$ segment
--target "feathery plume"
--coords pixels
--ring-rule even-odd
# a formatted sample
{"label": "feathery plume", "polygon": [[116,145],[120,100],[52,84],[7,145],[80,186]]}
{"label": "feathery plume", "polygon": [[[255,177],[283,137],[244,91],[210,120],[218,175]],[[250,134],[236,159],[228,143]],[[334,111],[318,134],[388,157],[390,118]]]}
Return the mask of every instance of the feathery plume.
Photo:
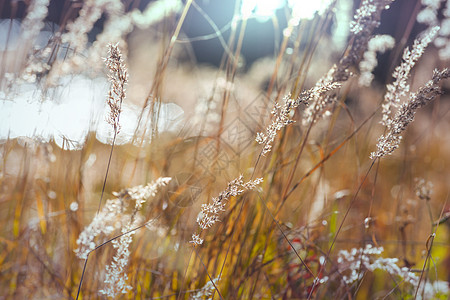
{"label": "feathery plume", "polygon": [[[240,195],[246,191],[254,189],[258,185],[264,180],[262,178],[258,178],[244,183],[242,174],[239,177],[229,182],[227,187],[224,191],[220,192],[218,197],[213,197],[211,203],[201,205],[201,211],[197,217],[197,222],[201,230],[207,229],[213,226],[216,222],[220,222],[219,215],[220,211],[225,211],[225,207],[231,197]],[[198,233],[194,233],[190,242],[195,246],[199,245],[203,243],[203,241]]]}
{"label": "feathery plume", "polygon": [[334,72],[334,81],[341,82],[346,81],[352,75],[348,68],[357,66],[361,59],[363,54],[367,49],[368,43],[372,36],[374,29],[378,27],[380,23],[380,19],[382,11],[389,8],[393,0],[363,0],[354,17],[354,21],[350,25],[350,31],[352,34],[349,46],[344,56],[340,60],[336,68],[336,72]]}
{"label": "feathery plume", "polygon": [[327,74],[318,81],[314,87],[301,93],[297,99],[292,99],[290,94],[284,97],[284,101],[283,106],[276,102],[271,113],[273,116],[271,124],[267,127],[265,132],[257,132],[256,141],[264,146],[263,147],[261,154],[264,155],[271,151],[273,141],[274,141],[278,131],[279,131],[286,126],[293,123],[292,116],[293,110],[298,107],[301,103],[309,105],[304,114],[303,125],[308,124],[312,122],[316,113],[322,111],[326,104],[327,99],[324,95],[330,91],[339,88],[342,84],[333,81],[333,75],[335,71],[335,67],[333,67]]}
{"label": "feathery plume", "polygon": [[26,16],[23,20],[21,24],[20,44],[16,56],[16,66],[20,74],[13,81],[11,77],[9,80],[12,84],[14,81],[19,82],[23,81],[33,83],[36,79],[36,74],[48,70],[48,66],[37,58],[40,54],[39,47],[35,45],[36,40],[45,24],[44,21],[48,13],[49,0],[34,0],[29,3]]}
{"label": "feathery plume", "polygon": [[291,118],[290,114],[292,110],[298,106],[301,103],[292,99],[290,94],[284,97],[284,104],[275,103],[271,113],[273,115],[272,122],[266,129],[265,133],[259,131],[256,136],[256,142],[263,145],[262,156],[271,151],[272,144],[277,134],[277,132],[289,124],[294,122]]}
{"label": "feathery plume", "polygon": [[[94,218],[90,224],[81,232],[76,242],[78,247],[75,251],[76,255],[81,259],[86,259],[89,253],[90,252],[95,249],[96,245],[94,241],[97,236],[107,236],[114,232],[116,229],[121,228],[131,221],[131,216],[136,214],[142,207],[143,203],[150,198],[155,196],[160,188],[167,185],[171,179],[170,177],[162,177],[149,183],[145,186],[140,185],[117,192],[113,192],[115,199],[108,200],[99,213]],[[135,207],[132,215],[127,214],[126,211],[130,204],[130,199],[135,201]]]}
{"label": "feathery plume", "polygon": [[215,290],[214,284],[215,285],[217,285],[220,280],[220,277],[218,277],[211,280],[214,282],[209,281],[199,290],[194,294],[190,297],[190,300],[194,300],[209,299],[212,295]]}
{"label": "feathery plume", "polygon": [[27,14],[21,25],[22,36],[21,38],[30,42],[34,40],[38,35],[40,31],[44,26],[44,19],[47,15],[48,11],[49,0],[33,0],[29,5]]}
{"label": "feathery plume", "polygon": [[[108,200],[100,212],[96,214],[91,224],[87,226],[79,236],[76,243],[79,247],[75,250],[76,256],[82,259],[87,259],[90,252],[94,250],[97,246],[95,242],[96,237],[101,236],[100,244],[104,242],[108,236],[119,228],[121,229],[122,236],[112,241],[113,247],[117,250],[110,265],[106,266],[105,284],[105,288],[99,291],[100,293],[111,297],[115,297],[121,293],[125,293],[132,288],[126,284],[128,277],[125,271],[130,256],[129,247],[132,241],[132,237],[136,232],[132,230],[142,222],[142,217],[136,214],[142,207],[143,203],[151,197],[154,197],[160,188],[167,185],[172,178],[166,177],[162,177],[144,186],[140,185],[127,189],[122,190],[118,193],[114,192],[113,195],[117,197],[116,199]],[[126,212],[132,200],[135,201],[132,213]]]}
{"label": "feathery plume", "polygon": [[378,63],[376,57],[377,52],[382,53],[394,47],[395,42],[394,38],[388,35],[377,35],[370,39],[367,50],[363,56],[363,60],[359,64],[359,68],[361,73],[358,82],[359,85],[369,87],[374,77],[372,73]]}
{"label": "feathery plume", "polygon": [[320,79],[312,89],[304,92],[295,100],[289,95],[284,98],[284,105],[282,106],[276,103],[272,112],[274,116],[272,123],[267,128],[265,133],[258,133],[256,139],[257,142],[264,145],[262,152],[262,156],[270,151],[277,132],[287,125],[293,122],[290,115],[291,111],[297,107],[301,103],[305,103],[309,105],[304,114],[302,124],[306,126],[318,120],[318,114],[324,111],[325,107],[333,101],[334,97],[326,95],[326,93],[340,87],[350,76],[349,67],[354,65],[359,62],[362,54],[366,49],[373,30],[378,26],[381,13],[383,10],[388,8],[392,0],[364,0],[357,12],[351,25],[351,31],[353,34],[352,42],[348,49],[337,65],[333,66],[325,76]]}
{"label": "feathery plume", "polygon": [[125,87],[128,82],[128,74],[127,69],[123,61],[122,56],[117,44],[116,45],[108,44],[108,56],[104,59],[109,71],[109,75],[108,75],[111,86],[108,95],[107,103],[110,108],[110,112],[107,121],[110,125],[112,125],[115,133],[117,134],[120,130],[119,118],[121,111],[121,106],[123,101],[126,97],[126,92]]}
{"label": "feathery plume", "polygon": [[355,66],[359,63],[363,54],[367,49],[370,38],[371,39],[373,30],[379,26],[381,13],[384,9],[388,9],[393,0],[364,0],[361,4],[360,8],[356,11],[354,18],[350,25],[350,30],[352,34],[352,39],[348,48],[344,56],[340,59],[339,63],[331,68],[328,73],[317,82],[314,88],[317,89],[325,88],[326,90],[321,93],[312,93],[313,96],[305,112],[302,123],[306,126],[318,120],[318,115],[323,112],[326,106],[334,101],[334,96],[325,95],[325,93],[341,86],[343,82],[347,81],[352,74],[348,69]]}
{"label": "feathery plume", "polygon": [[326,106],[334,100],[334,97],[330,95],[327,95],[328,92],[336,89],[341,87],[342,83],[335,80],[334,75],[337,70],[336,65],[329,70],[327,74],[318,81],[313,88],[303,93],[303,95],[307,95],[306,103],[307,101],[308,106],[305,110],[302,121],[302,125],[307,126],[318,121],[320,117],[322,112],[325,110]]}
{"label": "feathery plume", "polygon": [[398,148],[402,138],[401,134],[414,119],[416,111],[420,108],[431,102],[437,95],[441,94],[441,90],[438,84],[442,80],[450,77],[450,69],[445,69],[441,71],[434,70],[432,79],[424,86],[410,96],[411,100],[409,102],[402,104],[393,118],[387,118],[386,123],[387,133],[378,139],[377,147],[377,151],[371,153],[370,157],[371,159],[380,158],[392,154],[393,151]]}
{"label": "feathery plume", "polygon": [[415,40],[411,50],[406,48],[403,55],[402,62],[399,66],[396,67],[392,75],[396,79],[393,83],[387,85],[387,90],[382,107],[382,117],[381,124],[386,125],[391,117],[391,107],[397,108],[400,104],[400,96],[406,96],[409,91],[410,87],[407,81],[409,78],[411,70],[422,55],[428,45],[435,37],[440,27],[434,27],[424,33],[423,37]]}
{"label": "feathery plume", "polygon": [[118,295],[127,292],[133,288],[127,284],[128,277],[125,271],[130,256],[129,246],[132,241],[132,237],[136,232],[131,230],[137,227],[142,222],[142,218],[135,214],[141,209],[144,202],[150,197],[154,197],[160,188],[167,185],[170,182],[171,178],[167,177],[161,177],[145,186],[141,185],[128,189],[117,194],[114,196],[127,195],[133,200],[135,200],[135,207],[133,213],[130,215],[124,215],[122,218],[129,220],[121,229],[122,237],[112,241],[113,247],[117,249],[112,261],[106,268],[105,288],[99,291],[100,293],[114,298]]}
{"label": "feathery plume", "polygon": [[421,1],[424,6],[424,7],[418,14],[416,18],[419,23],[421,23],[425,24],[429,26],[436,26],[438,23],[438,16],[437,16],[439,8],[442,2],[446,0],[423,0]]}
{"label": "feathery plume", "polygon": [[110,264],[106,266],[106,273],[104,283],[106,284],[105,288],[100,290],[99,293],[114,298],[118,295],[124,294],[133,288],[127,284],[128,276],[125,271],[130,256],[129,246],[132,241],[132,236],[136,233],[134,231],[126,233],[139,224],[140,218],[135,218],[133,222],[132,220],[121,229],[122,237],[112,241],[113,247],[117,250]]}
{"label": "feathery plume", "polygon": [[[370,244],[367,244],[365,248],[354,248],[349,251],[345,250],[339,251],[337,260],[339,271],[343,275],[342,280],[347,284],[351,284],[363,278],[366,272],[373,272],[376,270],[380,270],[388,273],[392,276],[401,278],[401,280],[410,285],[412,291],[418,288],[420,280],[418,276],[407,268],[398,266],[399,258],[386,258],[380,257],[384,250],[383,247],[374,247]],[[419,294],[424,294],[424,299],[435,299],[439,295],[443,296],[449,294],[449,290],[448,283],[443,281],[436,281],[432,283],[428,282],[420,287]]]}
{"label": "feathery plume", "polygon": [[[138,8],[125,14],[125,7],[121,0],[85,0],[78,16],[72,23],[67,25],[67,31],[61,35],[61,42],[70,44],[71,49],[74,49],[74,53],[53,65],[47,79],[50,84],[54,84],[60,76],[67,74],[69,72],[80,72],[85,70],[85,66],[89,64],[89,71],[98,71],[101,66],[98,62],[102,55],[104,47],[111,41],[116,41],[124,45],[122,50],[126,53],[126,45],[125,36],[133,30],[134,26],[144,29],[149,27],[162,20],[171,14],[177,13],[182,9],[183,5],[182,0],[161,0],[150,2],[142,13]],[[104,14],[107,17],[103,31],[97,36],[91,47],[88,47],[88,33],[92,31],[94,25]]]}
{"label": "feathery plume", "polygon": [[446,3],[445,9],[443,10],[443,14],[444,18],[440,22],[440,28],[438,37],[434,40],[434,44],[439,50],[438,54],[441,60],[450,60],[450,0],[447,0]]}
{"label": "feathery plume", "polygon": [[428,201],[431,200],[431,195],[433,191],[433,183],[429,181],[425,181],[425,179],[421,178],[415,178],[414,181],[415,181],[415,185],[414,189],[416,195],[419,199]]}
{"label": "feathery plume", "polygon": [[375,1],[368,0],[364,0],[361,4],[360,8],[357,9],[355,14],[354,19],[350,24],[350,31],[355,34],[362,32],[367,22],[372,18],[373,14],[377,11],[377,7]]}
{"label": "feathery plume", "polygon": [[126,221],[123,217],[122,213],[124,213],[128,203],[121,200],[123,198],[117,198],[115,199],[107,200],[101,211],[97,214],[91,222],[80,234],[76,242],[78,246],[74,251],[79,259],[86,259],[91,251],[95,249],[96,245],[95,240],[97,236],[107,236],[116,230],[116,227],[120,227],[126,223]]}
{"label": "feathery plume", "polygon": [[88,37],[87,34],[93,29],[94,25],[101,17],[103,12],[109,12],[120,11],[123,5],[119,0],[88,0],[83,2],[83,5],[75,21],[67,25],[67,32],[61,35],[61,39],[63,43],[70,43],[71,47],[80,53],[85,49],[88,41]]}

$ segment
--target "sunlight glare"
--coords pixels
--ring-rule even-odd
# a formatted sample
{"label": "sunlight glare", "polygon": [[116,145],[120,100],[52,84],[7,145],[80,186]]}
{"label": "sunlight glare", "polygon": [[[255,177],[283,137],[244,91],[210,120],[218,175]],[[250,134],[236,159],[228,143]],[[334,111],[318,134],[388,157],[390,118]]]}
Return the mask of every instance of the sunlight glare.
{"label": "sunlight glare", "polygon": [[[242,0],[241,5],[241,14],[243,18],[255,18],[259,21],[265,21],[275,14],[276,10],[285,6],[286,4],[286,0]],[[307,0],[287,0],[287,4],[292,12],[292,19],[294,23],[298,23],[302,19],[312,19],[316,12],[320,15],[326,10],[333,0],[317,0],[313,1]]]}
{"label": "sunlight glare", "polygon": [[248,18],[253,17],[260,21],[265,21],[275,14],[275,11],[285,5],[285,0],[242,0],[241,5],[241,13],[244,18]]}
{"label": "sunlight glare", "polygon": [[288,0],[288,4],[292,12],[292,16],[293,20],[297,23],[302,19],[312,19],[316,12],[320,15],[324,13],[332,2],[332,0],[317,0],[313,1],[307,0]]}

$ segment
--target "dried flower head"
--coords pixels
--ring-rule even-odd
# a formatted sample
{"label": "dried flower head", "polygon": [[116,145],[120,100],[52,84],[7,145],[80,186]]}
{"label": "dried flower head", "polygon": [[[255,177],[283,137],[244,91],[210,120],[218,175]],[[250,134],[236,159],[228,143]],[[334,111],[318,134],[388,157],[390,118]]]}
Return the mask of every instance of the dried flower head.
{"label": "dried flower head", "polygon": [[[49,83],[55,83],[59,77],[70,72],[81,72],[86,70],[86,66],[89,66],[89,71],[99,71],[102,66],[99,62],[103,54],[104,48],[112,41],[120,42],[123,47],[122,49],[125,53],[127,45],[125,36],[132,31],[135,26],[144,29],[181,10],[185,6],[181,0],[161,0],[149,2],[143,11],[137,9],[133,9],[127,13],[127,6],[120,0],[86,0],[79,3],[82,6],[77,18],[66,26],[66,31],[60,35],[62,43],[68,43],[74,51],[67,56],[64,60],[58,60],[52,67],[49,75],[47,78]],[[98,34],[92,44],[88,43],[89,40],[88,35],[93,30],[95,23],[104,16],[104,21],[103,31]]]}
{"label": "dried flower head", "polygon": [[415,193],[419,199],[428,201],[431,199],[431,195],[433,190],[433,185],[431,181],[426,182],[425,179],[421,178],[415,178]]}
{"label": "dried flower head", "polygon": [[[345,250],[339,251],[337,262],[340,274],[344,274],[342,280],[347,284],[351,284],[363,278],[366,272],[373,272],[376,270],[380,270],[386,272],[395,278],[398,277],[410,286],[410,291],[413,292],[418,288],[420,282],[420,278],[416,274],[405,267],[398,267],[399,258],[386,258],[380,257],[384,250],[383,247],[374,247],[369,244],[364,248],[354,248],[349,251]],[[434,299],[438,295],[449,295],[449,288],[447,283],[442,281],[436,281],[433,283],[427,282],[420,286],[418,295],[424,294],[424,299]]]}
{"label": "dried flower head", "polygon": [[[114,297],[131,289],[126,283],[128,278],[125,269],[128,263],[130,253],[129,246],[132,241],[132,237],[136,232],[132,229],[137,227],[142,222],[142,218],[136,213],[142,208],[142,204],[150,197],[154,197],[160,188],[168,184],[171,178],[166,177],[162,177],[142,187],[142,185],[123,190],[117,193],[113,193],[117,198],[112,200],[108,200],[100,212],[96,214],[91,224],[87,226],[79,236],[77,240],[78,247],[75,251],[78,258],[87,259],[88,256],[97,246],[95,239],[100,236],[99,244],[105,242],[106,238],[119,228],[123,235],[112,241],[113,247],[117,249],[112,261],[106,268],[105,281],[106,287],[98,292],[102,294]],[[135,201],[132,213],[127,213],[127,209],[130,205],[131,200]]]}
{"label": "dried flower head", "polygon": [[387,133],[378,139],[377,147],[377,151],[371,153],[370,157],[371,159],[380,158],[386,155],[390,155],[396,149],[397,149],[402,139],[401,134],[414,119],[416,111],[420,108],[431,102],[437,95],[441,94],[441,90],[439,86],[439,82],[450,77],[450,69],[445,69],[441,71],[434,70],[432,79],[424,86],[419,89],[418,92],[411,94],[409,102],[402,104],[393,118],[389,118],[386,123]]}
{"label": "dried flower head", "polygon": [[297,103],[290,95],[286,95],[284,99],[284,104],[275,103],[271,113],[273,115],[272,122],[267,128],[265,132],[258,132],[256,138],[256,142],[263,145],[262,154],[263,155],[271,151],[272,144],[276,136],[278,131],[289,124],[294,122],[291,118],[290,114],[292,109],[298,106],[300,102]]}
{"label": "dried flower head", "polygon": [[411,71],[415,64],[423,54],[427,46],[435,37],[440,27],[433,27],[424,33],[422,37],[415,40],[411,50],[406,48],[403,55],[402,62],[399,66],[396,67],[392,75],[395,80],[392,84],[388,84],[382,107],[382,120],[380,124],[387,125],[391,117],[391,107],[398,108],[400,104],[400,96],[406,96],[410,88],[408,81]]}
{"label": "dried flower head", "polygon": [[358,82],[360,86],[364,86],[369,87],[374,77],[372,73],[378,63],[376,57],[377,52],[380,53],[384,53],[385,51],[394,47],[395,42],[394,38],[388,35],[377,35],[370,39],[367,50],[363,56],[363,60],[359,64],[359,68],[361,73]]}
{"label": "dried flower head", "polygon": [[[237,196],[243,193],[247,190],[252,190],[264,180],[262,178],[258,178],[244,183],[243,179],[243,175],[240,176],[229,182],[227,187],[224,191],[220,192],[218,197],[213,197],[211,203],[201,205],[202,210],[197,217],[197,222],[201,230],[207,229],[213,226],[216,222],[220,222],[219,213],[225,210],[225,207],[229,200],[233,196]],[[199,245],[203,243],[203,241],[197,233],[194,233],[190,242],[195,246]]]}
{"label": "dried flower head", "polygon": [[126,190],[128,194],[132,199],[136,201],[135,210],[139,210],[142,208],[142,204],[150,197],[154,197],[160,188],[167,185],[171,181],[171,177],[161,177],[156,180],[147,184],[145,187],[141,185],[130,188]]}
{"label": "dried flower head", "polygon": [[214,282],[209,281],[199,290],[189,298],[192,300],[197,300],[206,299],[210,299],[215,289],[214,285],[217,285],[220,280],[220,277],[218,277],[211,280]]}
{"label": "dried flower head", "polygon": [[336,64],[328,72],[328,73],[318,80],[314,87],[304,93],[303,96],[304,101],[308,103],[308,106],[305,110],[302,121],[302,125],[307,126],[318,121],[323,114],[326,107],[334,100],[334,96],[328,95],[328,92],[337,89],[341,87],[342,83],[335,80],[335,74],[337,70]]}
{"label": "dried flower head", "polygon": [[121,232],[123,235],[119,238],[112,241],[113,247],[117,250],[110,264],[106,266],[106,271],[104,283],[105,283],[105,288],[100,290],[100,294],[106,295],[110,297],[115,298],[119,295],[127,292],[133,288],[127,284],[128,276],[125,269],[127,268],[130,253],[129,246],[132,241],[132,237],[135,233],[135,231],[128,232],[134,227],[138,226],[139,218],[135,218],[134,221],[129,223],[122,228]]}
{"label": "dried flower head", "polygon": [[377,10],[377,7],[375,1],[369,0],[364,0],[361,4],[360,8],[357,9],[355,14],[354,19],[350,24],[350,31],[355,34],[361,33],[366,24]]}
{"label": "dried flower head", "polygon": [[279,131],[286,126],[293,123],[292,116],[294,109],[298,107],[301,103],[306,104],[312,103],[305,111],[303,122],[307,124],[313,120],[317,112],[322,111],[326,104],[324,100],[326,93],[341,86],[340,83],[332,81],[332,75],[335,70],[333,67],[327,75],[320,79],[313,88],[303,92],[296,99],[292,99],[290,94],[284,97],[284,101],[283,106],[276,102],[271,112],[273,116],[271,124],[267,128],[265,132],[257,132],[256,141],[264,146],[261,154],[264,155],[271,151],[272,145],[278,131]]}
{"label": "dried flower head", "polygon": [[345,81],[352,75],[349,71],[349,67],[356,67],[360,61],[364,52],[367,50],[368,43],[372,36],[374,29],[379,26],[381,14],[383,10],[388,9],[393,0],[363,0],[354,17],[354,21],[350,25],[350,30],[352,34],[348,49],[337,65],[336,71],[334,74],[334,81],[341,82]]}
{"label": "dried flower head", "polygon": [[117,44],[116,45],[108,44],[108,56],[104,59],[109,71],[108,77],[111,85],[108,95],[107,103],[110,108],[110,112],[107,121],[110,125],[112,125],[115,133],[119,133],[120,127],[119,121],[121,110],[121,106],[123,101],[126,97],[126,92],[125,87],[128,82],[128,74],[127,69],[123,61],[122,56]]}
{"label": "dried flower head", "polygon": [[423,6],[424,4],[424,8],[418,13],[417,18],[417,22],[425,24],[429,26],[434,26],[438,24],[438,18],[437,16],[439,8],[442,2],[446,0],[421,0]]}
{"label": "dried flower head", "polygon": [[[108,200],[99,213],[95,215],[94,219],[91,222],[80,234],[76,242],[78,246],[78,248],[74,250],[77,256],[81,259],[86,259],[91,251],[97,246],[95,242],[96,237],[101,236],[105,237],[111,234],[118,228],[115,227],[120,227],[125,224],[128,219],[123,218],[123,213],[127,207],[127,202],[123,202],[120,197],[115,199]],[[103,242],[104,238],[100,241]]]}
{"label": "dried flower head", "polygon": [[93,29],[94,25],[101,17],[103,13],[111,14],[117,11],[120,11],[123,5],[119,0],[87,0],[83,2],[82,7],[77,18],[71,23],[67,24],[67,31],[61,37],[63,43],[70,43],[71,47],[80,53],[85,49],[88,41],[88,34]]}
{"label": "dried flower head", "polygon": [[[439,23],[440,28],[438,37],[434,40],[434,44],[439,50],[438,54],[441,60],[450,60],[450,0],[447,0],[445,8],[443,12],[444,19],[440,20],[440,25]],[[438,18],[434,15],[432,22],[433,22]]]}

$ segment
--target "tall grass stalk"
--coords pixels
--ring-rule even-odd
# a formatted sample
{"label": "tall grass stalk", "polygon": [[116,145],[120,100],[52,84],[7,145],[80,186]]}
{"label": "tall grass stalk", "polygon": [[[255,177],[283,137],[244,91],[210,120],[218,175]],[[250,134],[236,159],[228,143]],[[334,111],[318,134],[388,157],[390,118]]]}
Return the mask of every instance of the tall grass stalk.
{"label": "tall grass stalk", "polygon": [[[448,22],[450,1],[339,0],[270,2],[278,10],[268,13],[262,1],[183,1],[179,0],[133,1],[110,0],[77,2],[69,1],[60,7],[50,0],[4,3],[0,23],[5,45],[0,45],[0,236],[0,299],[46,298],[181,299],[370,299],[381,298],[448,299],[450,293],[448,263],[450,259],[448,185],[450,157],[448,122],[449,105]],[[68,125],[85,128],[74,135]],[[203,64],[208,55],[215,66]],[[271,53],[254,61],[253,55]],[[60,109],[68,104],[69,114]]]}

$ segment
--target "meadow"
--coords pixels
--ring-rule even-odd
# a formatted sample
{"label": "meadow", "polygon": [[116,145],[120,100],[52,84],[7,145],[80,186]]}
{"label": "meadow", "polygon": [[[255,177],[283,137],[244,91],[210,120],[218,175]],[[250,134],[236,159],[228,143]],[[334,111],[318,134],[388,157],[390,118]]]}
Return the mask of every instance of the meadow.
{"label": "meadow", "polygon": [[369,0],[273,1],[134,0],[68,1],[33,0],[0,3],[0,299],[434,299],[450,298],[450,79],[450,0]]}

